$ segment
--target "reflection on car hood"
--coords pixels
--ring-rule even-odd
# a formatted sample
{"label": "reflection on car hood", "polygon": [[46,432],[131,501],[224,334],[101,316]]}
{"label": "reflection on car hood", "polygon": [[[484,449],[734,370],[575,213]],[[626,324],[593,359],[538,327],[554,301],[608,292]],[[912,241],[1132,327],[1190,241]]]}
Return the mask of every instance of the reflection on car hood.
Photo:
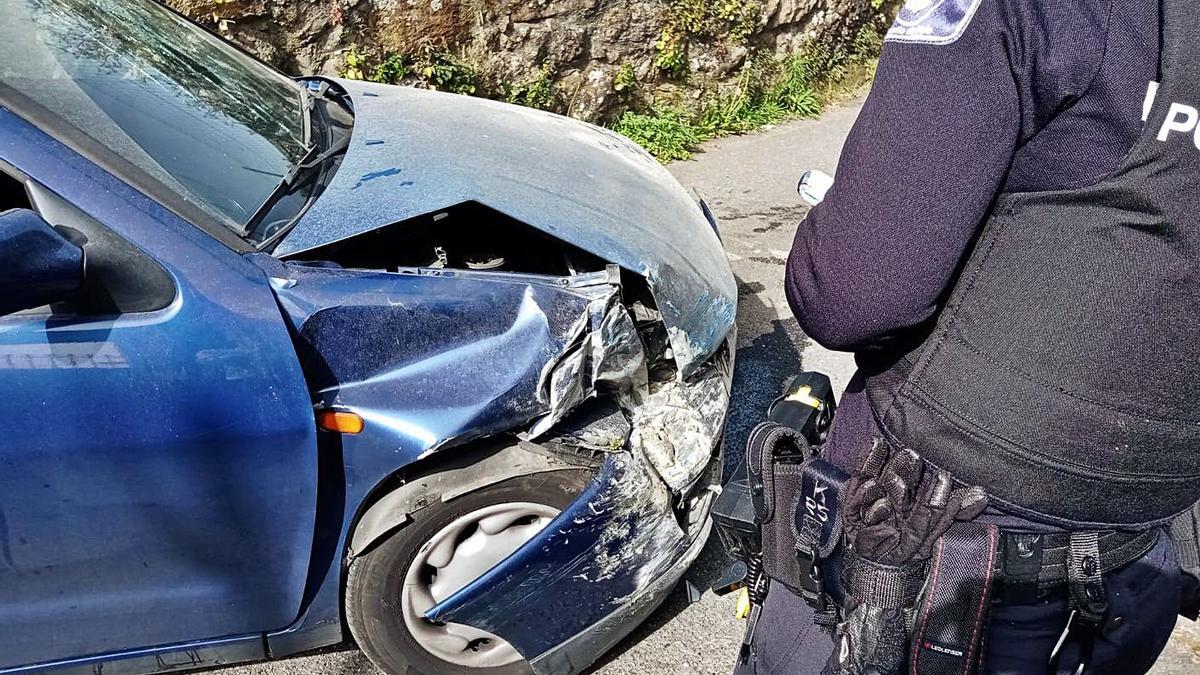
{"label": "reflection on car hood", "polygon": [[668,327],[676,360],[686,377],[718,349],[735,321],[736,287],[722,245],[699,206],[660,164],[629,140],[609,131],[556,115],[475,98],[354,81],[342,82],[353,98],[356,114],[353,142],[339,170],[327,189],[275,251],[276,256],[287,256],[468,201],[478,202],[646,277]]}

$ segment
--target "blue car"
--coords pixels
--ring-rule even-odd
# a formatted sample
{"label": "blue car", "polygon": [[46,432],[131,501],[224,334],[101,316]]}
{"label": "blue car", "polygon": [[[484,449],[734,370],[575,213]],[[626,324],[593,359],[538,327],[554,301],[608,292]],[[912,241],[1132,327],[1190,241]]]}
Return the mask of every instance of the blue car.
{"label": "blue car", "polygon": [[710,213],[645,152],[613,132],[546,113],[449,94],[322,78],[288,79],[150,0],[0,0],[0,387],[5,394],[0,445],[0,672],[150,673],[280,657],[352,639],[387,673],[573,673],[585,668],[657,606],[705,545],[720,477],[720,441],[730,394],[737,289]]}

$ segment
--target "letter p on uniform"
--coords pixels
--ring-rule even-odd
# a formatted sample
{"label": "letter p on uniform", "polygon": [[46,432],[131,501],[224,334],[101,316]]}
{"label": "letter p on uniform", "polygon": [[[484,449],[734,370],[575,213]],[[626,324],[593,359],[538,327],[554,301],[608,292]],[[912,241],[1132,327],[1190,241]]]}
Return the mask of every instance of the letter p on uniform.
{"label": "letter p on uniform", "polygon": [[1167,141],[1172,132],[1191,132],[1197,129],[1197,123],[1200,119],[1200,112],[1194,107],[1179,103],[1172,103],[1169,111],[1157,137],[1158,141]]}

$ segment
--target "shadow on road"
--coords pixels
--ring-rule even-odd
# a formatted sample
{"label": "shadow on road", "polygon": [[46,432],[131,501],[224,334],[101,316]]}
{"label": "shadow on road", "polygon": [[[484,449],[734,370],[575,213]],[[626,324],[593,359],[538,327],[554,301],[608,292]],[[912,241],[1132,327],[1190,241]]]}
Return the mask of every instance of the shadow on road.
{"label": "shadow on road", "polygon": [[767,408],[773,400],[782,394],[787,383],[802,370],[801,355],[807,340],[794,319],[777,319],[773,308],[764,304],[753,291],[753,286],[739,281],[739,330],[744,334],[760,333],[757,337],[738,349],[731,402],[724,438],[725,454],[725,475],[729,476],[742,459],[747,438],[753,427],[765,419]]}

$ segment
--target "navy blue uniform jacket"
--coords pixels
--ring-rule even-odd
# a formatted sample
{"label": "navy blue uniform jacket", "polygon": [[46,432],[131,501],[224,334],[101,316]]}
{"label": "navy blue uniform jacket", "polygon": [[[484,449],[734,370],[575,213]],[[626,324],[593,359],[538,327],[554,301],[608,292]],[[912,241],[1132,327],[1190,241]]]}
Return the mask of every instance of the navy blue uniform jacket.
{"label": "navy blue uniform jacket", "polygon": [[[1143,104],[1149,82],[1158,78],[1160,3],[1148,0],[909,0],[907,13],[940,4],[960,10],[951,28],[924,40],[896,27],[887,37],[875,82],[843,150],[833,189],[799,226],[787,268],[786,291],[790,305],[806,333],[827,348],[856,352],[861,362],[906,348],[935,318],[998,194],[1050,190],[1093,184],[1117,168],[1141,130]],[[861,375],[855,377],[843,399],[830,442],[830,454],[843,465],[854,463],[877,431],[861,392]]]}

